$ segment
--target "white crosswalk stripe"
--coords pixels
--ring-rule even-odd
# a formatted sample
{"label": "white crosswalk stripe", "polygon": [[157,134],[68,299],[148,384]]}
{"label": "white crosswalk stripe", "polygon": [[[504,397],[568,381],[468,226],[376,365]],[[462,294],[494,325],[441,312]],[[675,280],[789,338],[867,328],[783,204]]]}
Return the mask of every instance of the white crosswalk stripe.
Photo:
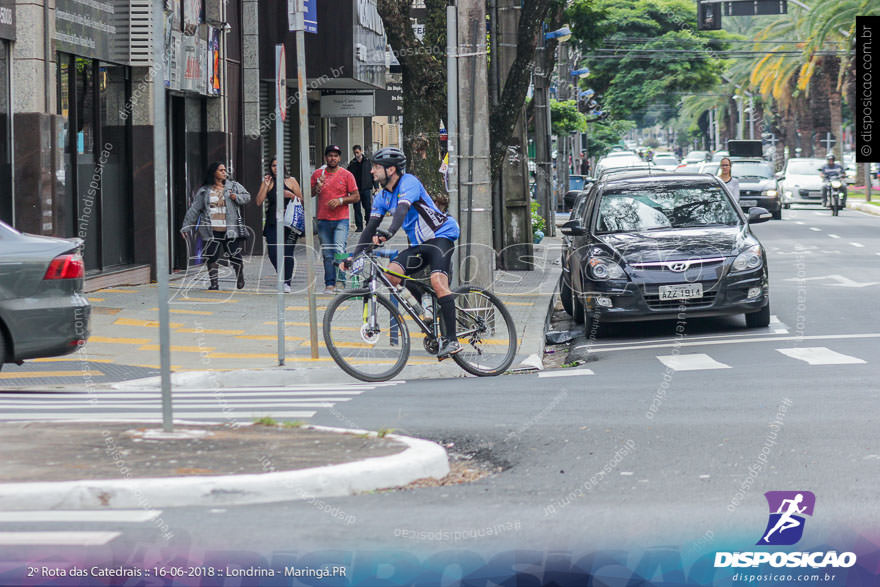
{"label": "white crosswalk stripe", "polygon": [[539,378],[574,377],[575,376],[589,376],[595,373],[589,369],[565,369],[563,370],[557,370],[541,372],[538,375]]}
{"label": "white crosswalk stripe", "polygon": [[[246,421],[269,416],[274,418],[305,419],[313,417],[319,409],[329,409],[340,403],[350,401],[366,391],[387,385],[356,385],[318,386],[311,390],[300,388],[292,390],[281,388],[246,388],[180,391],[173,394],[173,415],[175,419],[187,421],[227,421],[231,419]],[[161,394],[157,391],[76,392],[47,394],[20,392],[0,394],[0,421],[46,420],[83,421],[135,421],[152,422],[161,420]]]}
{"label": "white crosswalk stripe", "polygon": [[717,361],[706,354],[697,353],[695,354],[686,354],[657,356],[657,359],[669,368],[678,371],[688,371],[718,369],[727,369],[731,366]]}
{"label": "white crosswalk stripe", "polygon": [[[118,529],[119,524],[145,524],[157,519],[162,514],[161,510],[38,510],[31,511],[0,511],[0,546],[66,546],[81,547],[106,545],[122,534]],[[100,530],[77,530],[67,531],[53,526],[64,524],[112,524],[117,530],[112,531]],[[38,526],[40,530],[22,529],[30,526]]]}
{"label": "white crosswalk stripe", "polygon": [[807,347],[803,348],[775,349],[779,352],[789,357],[809,363],[811,365],[829,365],[852,364],[863,364],[867,361],[855,357],[836,352],[826,347]]}

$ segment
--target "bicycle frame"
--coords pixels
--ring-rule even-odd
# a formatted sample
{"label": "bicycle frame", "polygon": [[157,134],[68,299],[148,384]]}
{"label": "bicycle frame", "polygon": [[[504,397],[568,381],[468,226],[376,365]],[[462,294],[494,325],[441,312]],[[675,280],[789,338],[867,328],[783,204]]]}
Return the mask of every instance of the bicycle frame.
{"label": "bicycle frame", "polygon": [[[376,319],[376,300],[375,296],[378,292],[377,280],[387,287],[392,298],[403,307],[424,334],[434,339],[440,339],[440,324],[436,293],[430,286],[420,283],[419,286],[432,294],[432,324],[428,324],[421,318],[420,314],[397,290],[398,286],[393,285],[387,275],[387,269],[379,264],[374,254],[368,252],[362,256],[369,264],[369,271],[366,277],[367,288],[352,290],[351,293],[371,293],[369,304],[369,315],[363,318],[370,319],[370,328],[377,328]],[[470,336],[479,330],[478,326],[455,334],[459,338]],[[405,280],[415,281],[408,276],[398,276]]]}

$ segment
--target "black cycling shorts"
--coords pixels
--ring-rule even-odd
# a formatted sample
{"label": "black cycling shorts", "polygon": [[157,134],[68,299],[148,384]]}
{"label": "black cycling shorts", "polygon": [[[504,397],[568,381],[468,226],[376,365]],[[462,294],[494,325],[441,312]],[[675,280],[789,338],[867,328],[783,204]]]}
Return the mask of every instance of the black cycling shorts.
{"label": "black cycling shorts", "polygon": [[404,250],[392,261],[403,267],[405,275],[410,275],[417,272],[426,266],[430,266],[432,273],[442,273],[449,277],[451,273],[451,267],[452,253],[454,249],[454,242],[448,238],[438,237]]}

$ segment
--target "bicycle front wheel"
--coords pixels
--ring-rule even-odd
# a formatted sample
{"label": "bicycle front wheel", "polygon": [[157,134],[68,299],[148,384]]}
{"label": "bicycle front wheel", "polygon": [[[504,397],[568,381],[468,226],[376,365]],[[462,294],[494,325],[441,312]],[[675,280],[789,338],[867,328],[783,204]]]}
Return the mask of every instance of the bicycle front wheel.
{"label": "bicycle front wheel", "polygon": [[410,351],[410,337],[402,316],[394,304],[382,295],[365,292],[350,292],[338,296],[332,300],[325,313],[323,321],[323,332],[325,344],[334,361],[349,375],[366,382],[384,381],[395,377],[405,367]]}
{"label": "bicycle front wheel", "polygon": [[509,368],[514,359],[517,348],[517,335],[512,317],[502,302],[491,292],[472,286],[463,286],[454,290],[456,311],[457,337],[463,349],[452,357],[460,367],[471,374],[479,376],[492,376],[501,374]]}

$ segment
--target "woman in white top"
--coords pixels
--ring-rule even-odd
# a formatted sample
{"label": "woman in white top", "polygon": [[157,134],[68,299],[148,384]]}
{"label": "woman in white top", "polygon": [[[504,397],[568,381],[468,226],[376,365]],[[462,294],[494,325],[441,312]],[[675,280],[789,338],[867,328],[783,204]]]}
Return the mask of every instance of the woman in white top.
{"label": "woman in white top", "polygon": [[718,177],[726,184],[728,190],[733,197],[734,201],[739,202],[740,193],[739,182],[731,173],[731,160],[725,156],[720,162],[719,173]]}

